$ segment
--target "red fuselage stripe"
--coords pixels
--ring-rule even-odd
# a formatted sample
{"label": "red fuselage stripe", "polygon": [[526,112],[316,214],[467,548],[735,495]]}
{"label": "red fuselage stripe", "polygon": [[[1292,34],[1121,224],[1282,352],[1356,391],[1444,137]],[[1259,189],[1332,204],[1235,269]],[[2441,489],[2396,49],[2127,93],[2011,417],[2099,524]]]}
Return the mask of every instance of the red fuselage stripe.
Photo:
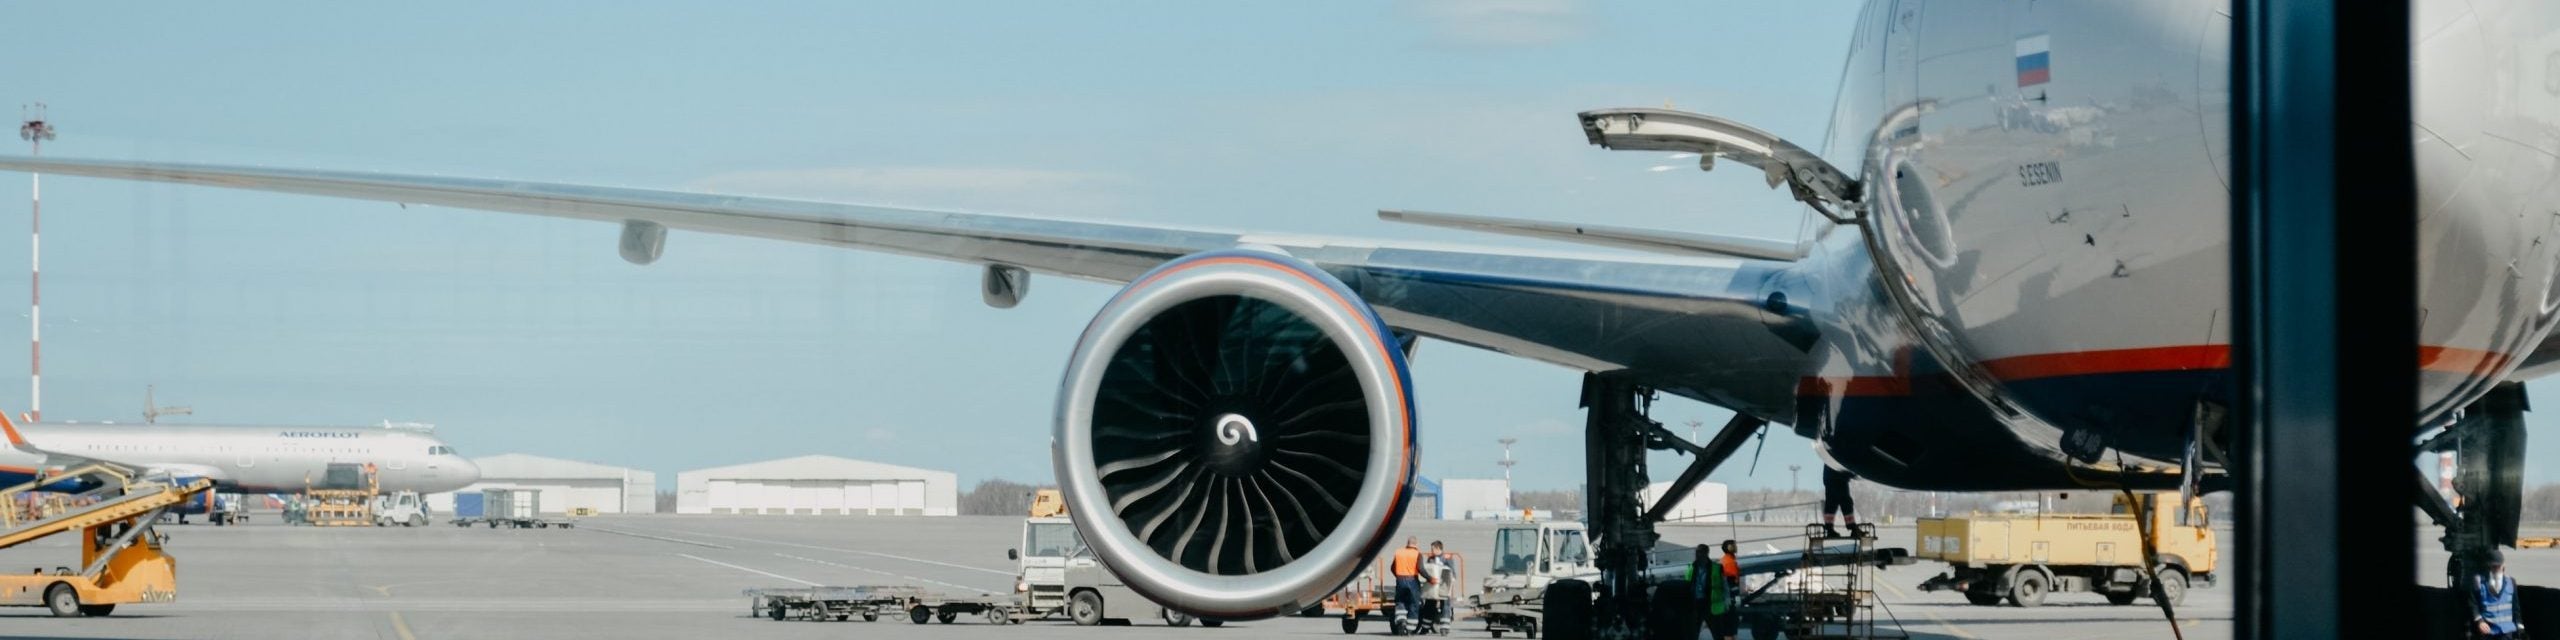
{"label": "red fuselage stripe", "polygon": [[[1996,380],[2007,382],[2071,376],[2194,370],[2227,369],[2231,364],[2229,345],[2187,345],[2016,356],[1983,361],[1980,366]],[[2422,346],[2417,350],[2422,371],[2483,376],[2505,366],[2512,356],[2497,352],[2441,346]],[[1833,389],[1850,396],[1902,395],[1910,392],[1910,373],[1906,370],[1893,376],[1809,377],[1799,380],[1798,395],[1826,395]]]}

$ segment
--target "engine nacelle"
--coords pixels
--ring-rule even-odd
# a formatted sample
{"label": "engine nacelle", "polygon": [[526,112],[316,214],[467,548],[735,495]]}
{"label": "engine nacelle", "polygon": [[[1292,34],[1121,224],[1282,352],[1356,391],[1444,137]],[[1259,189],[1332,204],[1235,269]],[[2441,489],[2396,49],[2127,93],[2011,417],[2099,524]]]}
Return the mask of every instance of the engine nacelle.
{"label": "engine nacelle", "polygon": [[1399,342],[1375,312],[1337,279],[1303,261],[1273,252],[1229,249],[1186,256],[1143,275],[1110,301],[1086,329],[1069,361],[1058,405],[1054,450],[1057,480],[1086,544],[1131,588],[1160,604],[1205,618],[1248,619],[1297,612],[1337,590],[1388,542],[1404,513],[1417,458],[1410,380]]}

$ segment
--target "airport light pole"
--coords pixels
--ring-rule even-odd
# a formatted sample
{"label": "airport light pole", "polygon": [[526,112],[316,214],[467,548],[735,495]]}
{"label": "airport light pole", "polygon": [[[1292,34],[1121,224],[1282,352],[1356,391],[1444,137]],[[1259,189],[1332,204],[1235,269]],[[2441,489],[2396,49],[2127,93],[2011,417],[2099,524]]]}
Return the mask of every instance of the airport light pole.
{"label": "airport light pole", "polygon": [[[40,175],[31,172],[31,222],[30,253],[31,257],[30,296],[30,400],[27,414],[27,422],[41,421],[40,274]],[[55,130],[45,118],[46,105],[40,102],[22,111],[23,122],[19,133],[22,139],[32,144],[31,156],[40,156],[42,142],[55,139]]]}
{"label": "airport light pole", "polygon": [[1505,437],[1498,440],[1504,450],[1503,457],[1497,464],[1502,467],[1506,490],[1510,488],[1512,479],[1511,472],[1516,463],[1511,454],[1511,447],[1519,441],[1514,437]]}

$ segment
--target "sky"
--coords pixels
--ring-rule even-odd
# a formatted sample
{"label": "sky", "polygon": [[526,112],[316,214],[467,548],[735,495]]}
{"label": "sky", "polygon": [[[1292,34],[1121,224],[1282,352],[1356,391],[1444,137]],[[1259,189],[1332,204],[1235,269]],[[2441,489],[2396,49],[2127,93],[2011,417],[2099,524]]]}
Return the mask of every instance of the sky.
{"label": "sky", "polygon": [[[1855,3],[1758,1],[1589,3],[1578,0],[1406,0],[1326,3],[1126,2],[759,3],[745,8],[669,2],[439,3],[431,7],[295,3],[254,7],[17,5],[0,51],[0,104],[43,101],[59,133],[46,155],[394,171],[765,195],[872,204],[1525,247],[1536,243],[1381,223],[1375,209],[1408,208],[1793,238],[1800,211],[1747,172],[1702,173],[1658,154],[1605,152],[1584,142],[1572,114],[1597,107],[1665,106],[1729,116],[1809,145],[1822,139]],[[139,420],[145,385],[209,423],[321,425],[424,421],[468,455],[520,452],[655,470],[667,484],[677,471],[817,452],[957,472],[963,481],[1049,479],[1048,427],[1066,351],[1111,287],[1038,277],[1020,308],[996,311],[979,302],[976,266],[677,231],[660,262],[643,268],[617,259],[615,226],[528,216],[61,177],[45,182],[45,416],[50,420]],[[1433,341],[1414,361],[1426,476],[1498,477],[1502,437],[1515,437],[1516,487],[1573,488],[1581,479],[1577,372]],[[1787,487],[1816,464],[1802,438],[1780,429],[1712,479],[1741,487]],[[25,176],[0,174],[0,229],[24,228]],[[1708,435],[1730,412],[1677,399],[1656,409],[1664,423],[1704,422]],[[0,275],[0,300],[24,299],[26,282]],[[24,244],[0,241],[0,265],[25,263]],[[26,388],[0,384],[0,406],[25,407]],[[0,362],[24,362],[27,346],[5,341]],[[1654,473],[1667,480],[1683,460],[1664,457]]]}

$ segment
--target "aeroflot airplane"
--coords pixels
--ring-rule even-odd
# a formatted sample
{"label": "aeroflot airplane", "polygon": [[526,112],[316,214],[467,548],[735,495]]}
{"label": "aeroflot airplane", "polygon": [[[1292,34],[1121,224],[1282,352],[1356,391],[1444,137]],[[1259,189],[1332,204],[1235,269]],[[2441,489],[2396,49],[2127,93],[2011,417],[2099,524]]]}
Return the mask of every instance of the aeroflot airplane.
{"label": "aeroflot airplane", "polygon": [[0,484],[26,483],[46,467],[47,453],[86,459],[108,461],[182,479],[205,478],[214,480],[218,491],[246,493],[298,493],[322,478],[330,464],[372,464],[381,490],[429,493],[457,490],[479,479],[477,467],[427,432],[385,427],[288,427],[67,424],[27,424],[16,429],[34,450],[0,449]]}
{"label": "aeroflot airplane", "polygon": [[[2064,3],[1870,0],[1857,23],[1823,142],[1808,147],[1714,116],[1648,109],[1604,109],[1579,115],[1586,137],[1603,148],[1703,152],[1702,168],[1757,170],[1798,198],[1820,230],[1804,243],[1458,215],[1384,211],[1389,220],[1602,245],[1637,253],[1547,253],[1100,223],[513,181],[192,164],[7,158],[0,169],[298,193],[587,219],[623,225],[621,257],[643,265],[659,257],[669,229],[767,238],[983,264],[982,297],[999,309],[1020,301],[1034,272],[1126,286],[1087,327],[1068,362],[1057,405],[1056,469],[1084,538],[1133,586],[1156,600],[1203,616],[1252,617],[1293,611],[1341,584],[1393,534],[1418,453],[1406,353],[1423,336],[1544,361],[1733,409],[1747,420],[1791,425],[1836,463],[1870,479],[1908,488],[1978,490],[2074,487],[2089,481],[2160,487],[2219,472],[2229,363],[2229,8],[2220,0]],[[2422,421],[2376,438],[2458,433],[2463,455],[2521,465],[2520,435],[2521,381],[2560,369],[2560,345],[2548,344],[2560,292],[2560,3],[2536,0],[2416,1],[2416,123],[2375,138],[2414,141],[2420,163]],[[2466,487],[2465,513],[2512,537],[2513,523],[2470,514],[2474,504],[2513,504],[2513,475]]]}

